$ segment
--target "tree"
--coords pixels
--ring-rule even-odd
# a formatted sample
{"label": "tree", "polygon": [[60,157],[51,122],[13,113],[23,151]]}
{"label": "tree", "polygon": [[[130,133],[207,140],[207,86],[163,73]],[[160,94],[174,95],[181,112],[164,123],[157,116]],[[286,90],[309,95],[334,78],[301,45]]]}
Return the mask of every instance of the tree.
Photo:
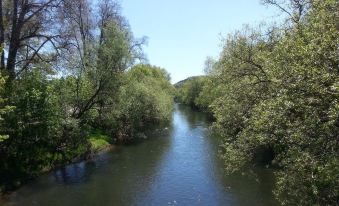
{"label": "tree", "polygon": [[3,116],[4,116],[13,110],[15,107],[6,105],[7,101],[4,97],[4,90],[5,86],[6,78],[4,77],[0,74],[0,110],[0,143],[5,140],[9,138],[9,136],[8,134],[4,134],[4,129],[2,123],[3,119],[4,121]]}
{"label": "tree", "polygon": [[86,0],[80,1],[64,1],[59,13],[61,23],[66,25],[63,29],[63,33],[67,34],[70,45],[67,52],[64,56],[65,67],[75,78],[75,96],[71,103],[73,106],[71,114],[72,117],[78,119],[95,106],[104,107],[106,94],[114,94],[119,81],[119,75],[133,64],[136,58],[141,57],[141,50],[144,40],[136,40],[133,36],[129,26],[126,20],[120,13],[120,6],[116,1],[108,0],[102,1],[96,4],[99,18],[96,22],[91,9],[92,4]]}
{"label": "tree", "polygon": [[206,80],[206,77],[202,76],[198,76],[196,77],[192,77],[184,82],[183,85],[180,86],[178,93],[179,94],[178,97],[180,101],[194,108],[199,108],[203,109],[204,105],[202,105],[198,103],[198,99],[203,88]]}
{"label": "tree", "polygon": [[298,25],[304,16],[306,15],[312,4],[312,0],[262,0],[263,3],[267,5],[271,5],[277,8],[288,16],[288,20],[294,22],[292,23]]}
{"label": "tree", "polygon": [[6,63],[4,53],[2,53],[1,60],[1,67],[9,76],[8,81],[12,81],[18,75],[30,67],[30,65],[38,60],[42,62],[52,62],[55,58],[53,53],[41,55],[42,51],[47,47],[53,48],[57,52],[62,45],[57,44],[57,39],[62,36],[56,32],[52,32],[52,27],[54,20],[53,9],[59,5],[60,0],[15,0],[11,1],[7,0],[2,0],[0,6],[1,13],[0,22],[0,44],[5,45],[5,49],[8,53]]}
{"label": "tree", "polygon": [[[59,164],[64,164],[80,156],[87,156],[91,151],[90,141],[88,137],[93,130],[104,128],[112,133],[112,124],[105,127],[106,113],[116,109],[115,104],[118,100],[118,95],[127,69],[133,66],[137,58],[142,57],[142,50],[143,40],[135,39],[127,22],[121,14],[119,5],[116,1],[110,0],[101,1],[96,4],[86,0],[73,1],[69,0],[2,0],[0,6],[1,15],[0,22],[0,40],[4,48],[6,55],[2,55],[0,83],[0,120],[0,146],[0,187],[10,188],[16,180],[20,181],[37,175]],[[109,140],[113,137],[107,135]]]}
{"label": "tree", "polygon": [[169,74],[163,69],[154,66],[142,64],[138,64],[129,70],[124,76],[122,85],[119,89],[115,105],[112,110],[106,110],[106,124],[114,125],[113,130],[114,136],[120,141],[127,141],[137,137],[137,133],[142,131],[147,125],[152,124],[165,122],[169,120],[171,116],[175,91],[173,86],[170,83]]}
{"label": "tree", "polygon": [[338,84],[339,80],[338,59],[338,28],[336,20],[338,16],[338,1],[332,0],[322,1],[318,0],[310,1],[299,0],[283,1],[269,1],[265,2],[278,8],[287,14],[287,24],[269,28],[267,33],[260,30],[247,28],[228,36],[219,60],[209,68],[209,79],[199,95],[199,101],[208,104],[216,120],[213,127],[223,137],[222,154],[227,172],[247,171],[255,165],[262,164],[276,168],[277,185],[274,192],[277,198],[285,205],[336,205],[338,198],[338,172],[339,164],[338,160],[339,150],[339,119]]}

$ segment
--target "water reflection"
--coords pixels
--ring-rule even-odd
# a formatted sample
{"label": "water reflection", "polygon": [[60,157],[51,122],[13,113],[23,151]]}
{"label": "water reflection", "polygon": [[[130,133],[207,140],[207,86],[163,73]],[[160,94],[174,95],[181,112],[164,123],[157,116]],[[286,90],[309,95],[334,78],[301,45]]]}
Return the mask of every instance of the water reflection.
{"label": "water reflection", "polygon": [[209,135],[207,128],[210,124],[206,116],[183,105],[176,105],[171,126],[156,128],[146,132],[147,140],[137,144],[119,147],[113,151],[99,155],[92,161],[73,164],[43,176],[10,195],[8,199],[8,204],[19,205],[61,205],[65,206],[88,205],[178,205],[276,205],[271,193],[272,174],[270,170],[258,169],[258,181],[240,175],[224,176],[222,163],[217,156],[217,148],[220,142],[219,138]]}

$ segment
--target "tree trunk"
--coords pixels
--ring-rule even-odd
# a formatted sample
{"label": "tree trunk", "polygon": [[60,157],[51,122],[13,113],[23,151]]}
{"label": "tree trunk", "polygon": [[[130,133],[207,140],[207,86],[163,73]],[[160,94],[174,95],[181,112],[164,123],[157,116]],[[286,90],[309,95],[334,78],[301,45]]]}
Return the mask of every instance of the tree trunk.
{"label": "tree trunk", "polygon": [[[3,5],[2,0],[0,0],[0,46],[4,46],[4,31],[3,14]],[[2,50],[0,56],[1,54],[0,61],[0,69],[2,72],[5,68],[5,57],[4,50]]]}
{"label": "tree trunk", "polygon": [[11,37],[9,46],[7,63],[6,68],[7,71],[9,76],[9,81],[11,81],[15,79],[16,75],[15,71],[17,54],[20,46],[20,37],[22,29],[24,22],[24,18],[26,13],[26,9],[25,7],[26,5],[21,8],[20,14],[18,14],[18,9],[19,5],[18,4],[18,0],[13,0],[13,7],[12,22],[12,26]]}
{"label": "tree trunk", "polygon": [[16,57],[18,49],[18,44],[20,32],[17,27],[18,25],[17,18],[18,20],[18,2],[17,0],[13,0],[13,8],[12,21],[12,25],[11,36],[9,46],[7,63],[6,68],[7,71],[9,76],[9,81],[15,79],[15,67]]}

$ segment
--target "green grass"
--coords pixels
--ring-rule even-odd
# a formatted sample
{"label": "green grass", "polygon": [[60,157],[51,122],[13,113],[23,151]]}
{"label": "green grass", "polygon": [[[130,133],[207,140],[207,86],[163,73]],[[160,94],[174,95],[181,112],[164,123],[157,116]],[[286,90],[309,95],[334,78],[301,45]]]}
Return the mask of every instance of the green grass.
{"label": "green grass", "polygon": [[97,131],[93,131],[88,138],[89,141],[91,145],[91,149],[94,151],[97,151],[106,147],[110,145],[109,140],[110,139],[108,135],[103,135],[101,131],[95,130]]}

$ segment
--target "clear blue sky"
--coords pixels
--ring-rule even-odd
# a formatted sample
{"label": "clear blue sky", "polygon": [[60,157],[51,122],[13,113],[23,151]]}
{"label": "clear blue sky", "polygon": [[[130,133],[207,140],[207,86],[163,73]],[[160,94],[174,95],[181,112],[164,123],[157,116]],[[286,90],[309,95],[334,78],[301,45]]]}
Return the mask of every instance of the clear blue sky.
{"label": "clear blue sky", "polygon": [[148,44],[144,49],[150,64],[165,68],[171,75],[173,83],[191,76],[203,74],[204,62],[207,56],[217,57],[221,50],[220,44],[221,37],[237,29],[239,29],[245,24],[255,25],[261,22],[273,18],[277,11],[260,4],[260,0],[120,0],[122,7],[122,14],[128,19],[135,37],[148,36]]}

